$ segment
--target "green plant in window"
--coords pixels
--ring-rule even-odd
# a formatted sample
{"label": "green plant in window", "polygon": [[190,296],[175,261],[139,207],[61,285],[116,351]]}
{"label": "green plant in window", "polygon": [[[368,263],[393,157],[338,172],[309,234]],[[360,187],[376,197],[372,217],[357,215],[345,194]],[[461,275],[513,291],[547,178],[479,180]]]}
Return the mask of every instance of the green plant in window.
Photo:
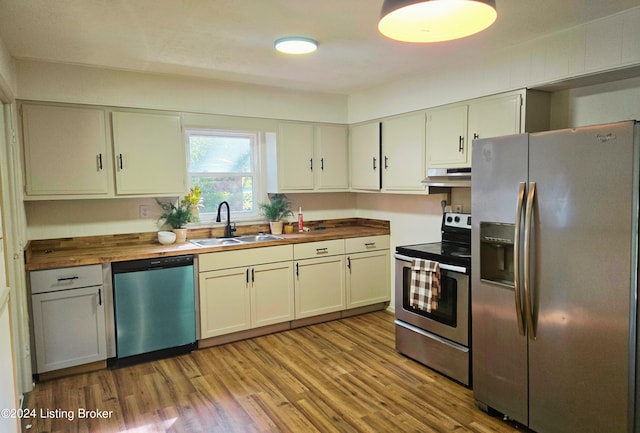
{"label": "green plant in window", "polygon": [[163,221],[163,225],[168,225],[173,229],[184,228],[185,225],[190,222],[196,222],[198,219],[196,215],[198,207],[201,201],[201,191],[197,186],[190,190],[190,193],[177,203],[163,203],[156,199],[157,202],[164,211],[159,218],[158,221]]}

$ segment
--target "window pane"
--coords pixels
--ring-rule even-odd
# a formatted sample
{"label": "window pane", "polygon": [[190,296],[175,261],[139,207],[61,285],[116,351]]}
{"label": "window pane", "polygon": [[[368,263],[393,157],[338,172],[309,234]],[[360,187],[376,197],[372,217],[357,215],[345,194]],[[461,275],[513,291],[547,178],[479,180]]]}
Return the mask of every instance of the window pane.
{"label": "window pane", "polygon": [[189,171],[199,173],[217,173],[224,172],[247,173],[251,172],[252,163],[251,158],[252,153],[251,148],[252,140],[248,137],[244,137],[208,135],[189,135],[190,159],[189,157],[190,164]]}
{"label": "window pane", "polygon": [[253,178],[250,176],[207,177],[202,177],[194,176],[192,179],[192,185],[200,187],[202,191],[203,207],[199,209],[201,214],[206,213],[216,213],[219,204],[223,201],[228,201],[231,212],[254,212]]}

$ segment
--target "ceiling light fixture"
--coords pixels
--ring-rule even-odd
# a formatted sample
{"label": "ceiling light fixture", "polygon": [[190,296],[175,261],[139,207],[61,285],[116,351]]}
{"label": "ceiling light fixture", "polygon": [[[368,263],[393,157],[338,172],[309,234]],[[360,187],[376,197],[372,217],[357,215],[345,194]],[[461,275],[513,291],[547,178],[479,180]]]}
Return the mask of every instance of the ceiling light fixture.
{"label": "ceiling light fixture", "polygon": [[495,0],[384,0],[381,12],[381,16],[378,26],[379,31],[385,36],[398,41],[419,43],[447,41],[462,38],[479,32],[489,27],[497,18]]}
{"label": "ceiling light fixture", "polygon": [[274,43],[275,48],[280,52],[288,54],[305,54],[310,53],[316,51],[317,47],[317,43],[315,40],[305,37],[294,36],[296,37],[284,37],[277,39]]}

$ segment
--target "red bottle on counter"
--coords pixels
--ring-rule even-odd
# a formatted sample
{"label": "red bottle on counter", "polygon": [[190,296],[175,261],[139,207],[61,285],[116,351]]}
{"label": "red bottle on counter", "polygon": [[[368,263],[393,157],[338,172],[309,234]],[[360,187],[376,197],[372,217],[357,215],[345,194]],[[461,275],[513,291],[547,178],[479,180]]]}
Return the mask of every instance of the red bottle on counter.
{"label": "red bottle on counter", "polygon": [[302,212],[301,207],[299,208],[298,217],[298,230],[300,233],[304,231],[303,215]]}

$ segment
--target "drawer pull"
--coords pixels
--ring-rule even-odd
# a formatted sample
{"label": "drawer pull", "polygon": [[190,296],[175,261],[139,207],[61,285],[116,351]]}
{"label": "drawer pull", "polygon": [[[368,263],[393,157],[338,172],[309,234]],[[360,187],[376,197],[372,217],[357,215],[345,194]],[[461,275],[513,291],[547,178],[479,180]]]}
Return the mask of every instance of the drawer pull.
{"label": "drawer pull", "polygon": [[316,251],[317,254],[327,254],[328,252],[328,248],[324,247],[326,248],[317,248]]}
{"label": "drawer pull", "polygon": [[365,247],[368,248],[374,248],[376,247],[376,243],[375,242],[371,242],[369,243],[365,243]]}
{"label": "drawer pull", "polygon": [[71,282],[71,281],[79,279],[79,277],[77,276],[73,276],[71,277],[62,277],[57,279],[58,282]]}

